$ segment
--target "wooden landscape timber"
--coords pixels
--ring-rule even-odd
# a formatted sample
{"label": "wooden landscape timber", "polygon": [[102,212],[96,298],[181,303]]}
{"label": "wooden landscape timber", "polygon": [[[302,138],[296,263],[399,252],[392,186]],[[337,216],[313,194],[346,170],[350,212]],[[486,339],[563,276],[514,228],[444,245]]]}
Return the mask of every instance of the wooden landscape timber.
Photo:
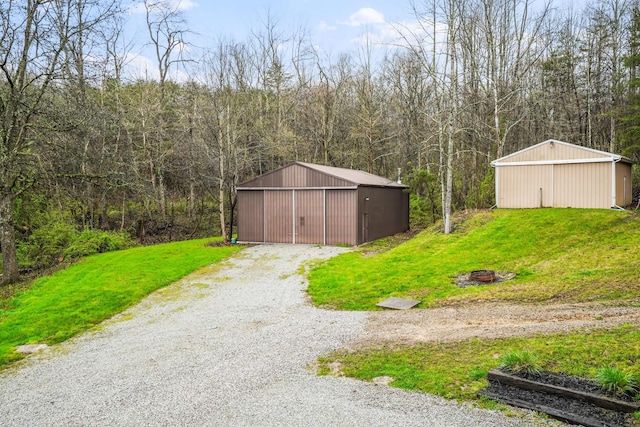
{"label": "wooden landscape timber", "polygon": [[626,414],[637,412],[640,408],[639,402],[626,401],[599,393],[579,389],[580,382],[586,384],[588,380],[573,379],[567,382],[566,386],[561,386],[545,380],[544,372],[531,378],[526,378],[496,369],[488,371],[487,377],[489,384],[488,388],[480,391],[479,395],[500,401],[512,406],[544,413],[563,422],[591,427],[610,427],[626,425]]}

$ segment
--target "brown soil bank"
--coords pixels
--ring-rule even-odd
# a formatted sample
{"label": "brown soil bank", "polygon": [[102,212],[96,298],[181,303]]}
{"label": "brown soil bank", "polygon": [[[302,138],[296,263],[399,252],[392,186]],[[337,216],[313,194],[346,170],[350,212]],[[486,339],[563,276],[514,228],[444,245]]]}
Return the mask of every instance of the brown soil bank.
{"label": "brown soil bank", "polygon": [[477,338],[505,338],[519,336],[528,336],[542,333],[546,334],[614,327],[626,324],[640,324],[640,307],[638,302],[626,302],[560,304],[556,305],[517,305],[498,303],[483,303],[474,305],[400,311],[390,310],[370,313],[365,330],[351,345],[353,348],[376,347],[395,344],[410,345],[422,342],[449,342]]}

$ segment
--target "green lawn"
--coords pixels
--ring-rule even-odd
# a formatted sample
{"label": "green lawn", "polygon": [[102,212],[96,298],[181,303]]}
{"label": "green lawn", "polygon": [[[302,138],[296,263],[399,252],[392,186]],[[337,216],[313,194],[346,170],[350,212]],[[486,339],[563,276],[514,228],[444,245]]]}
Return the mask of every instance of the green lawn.
{"label": "green lawn", "polygon": [[63,341],[89,328],[135,304],[151,292],[169,284],[202,267],[218,261],[241,249],[240,246],[211,247],[205,245],[210,239],[200,239],[131,249],[101,254],[85,258],[65,269],[38,280],[25,291],[5,302],[0,310],[0,368],[22,357],[14,351],[14,346],[30,343],[44,343],[51,344]]}
{"label": "green lawn", "polygon": [[[582,301],[632,299],[640,297],[640,269],[636,266],[640,255],[640,219],[636,213],[605,210],[563,209],[530,209],[485,211],[458,217],[457,231],[446,236],[436,227],[421,233],[411,240],[383,253],[368,257],[359,252],[346,253],[311,270],[309,291],[314,303],[325,307],[352,310],[374,310],[377,302],[390,296],[420,299],[422,308],[465,302],[487,300],[522,302],[578,302]],[[498,285],[458,288],[455,283],[456,276],[476,269],[490,269],[518,274],[515,279]]]}
{"label": "green lawn", "polygon": [[625,372],[639,374],[640,370],[640,328],[636,325],[628,325],[610,330],[591,331],[587,334],[582,333],[546,335],[532,337],[491,340],[477,339],[453,343],[430,343],[409,347],[399,347],[356,351],[338,351],[320,358],[320,374],[327,374],[336,363],[340,364],[345,375],[367,381],[380,376],[393,376],[392,386],[409,389],[461,400],[476,400],[476,393],[487,385],[486,375],[488,370],[498,367],[500,357],[514,350],[527,350],[538,356],[543,369],[558,372],[562,372],[587,378],[594,378],[598,368],[612,365]]}
{"label": "green lawn", "polygon": [[[605,300],[628,305],[637,305],[640,301],[640,220],[637,213],[602,210],[559,209],[485,211],[456,216],[457,229],[453,234],[445,236],[437,226],[396,247],[371,256],[371,247],[336,257],[311,270],[309,291],[315,303],[330,308],[357,310],[376,310],[375,303],[390,296],[420,299],[423,307],[491,301],[532,304]],[[613,329],[493,340],[477,339],[453,343],[429,343],[413,346],[397,346],[354,351],[337,351],[320,358],[320,374],[327,374],[337,365],[346,376],[369,380],[382,375],[393,377],[391,385],[462,400],[476,400],[476,392],[487,385],[486,373],[499,365],[500,357],[512,351],[527,350],[538,356],[543,369],[592,378],[599,367],[614,366],[625,372],[640,376],[640,325],[627,325]],[[485,268],[518,274],[514,280],[497,285],[458,288],[454,280],[459,274]],[[372,249],[384,247],[385,243],[375,242]]]}

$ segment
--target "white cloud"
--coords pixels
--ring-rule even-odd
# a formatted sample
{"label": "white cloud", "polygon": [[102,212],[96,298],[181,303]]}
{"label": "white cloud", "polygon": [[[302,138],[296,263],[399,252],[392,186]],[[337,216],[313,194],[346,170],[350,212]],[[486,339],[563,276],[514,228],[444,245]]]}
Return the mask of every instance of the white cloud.
{"label": "white cloud", "polygon": [[[368,45],[375,48],[405,48],[411,45],[424,45],[426,42],[429,47],[433,41],[433,21],[426,19],[419,21],[409,21],[389,22],[382,25],[377,25],[372,28],[367,28],[366,32],[349,40],[355,44],[361,46]],[[447,25],[440,22],[436,22],[436,31],[435,35],[438,50],[443,47],[446,40],[446,35]]]}
{"label": "white cloud", "polygon": [[[195,8],[199,6],[199,4],[191,0],[161,0],[151,3],[156,5],[166,7],[173,11],[187,11]],[[140,2],[131,6],[129,10],[131,14],[146,13],[145,2]]]}
{"label": "white cloud", "polygon": [[143,80],[159,80],[159,73],[157,67],[151,59],[139,54],[127,53],[125,57],[123,73],[125,77],[134,80],[140,79]]}
{"label": "white cloud", "polygon": [[337,29],[337,27],[335,26],[331,26],[324,21],[320,21],[320,22],[318,25],[318,29],[321,31],[333,31]]}
{"label": "white cloud", "polygon": [[432,45],[435,36],[436,49],[446,49],[447,31],[448,27],[447,24],[439,21],[434,22],[430,19],[422,19],[422,20],[410,22],[397,22],[392,28],[395,33],[395,40],[392,41],[391,31],[388,35],[387,39],[390,43],[394,43],[400,46],[413,45]]}
{"label": "white cloud", "polygon": [[351,39],[351,42],[361,46],[381,47],[383,46],[385,40],[381,34],[369,32],[367,32],[355,38]]}
{"label": "white cloud", "polygon": [[173,4],[177,3],[176,7],[178,10],[185,11],[190,10],[199,6],[198,3],[194,2],[191,0],[179,0],[175,1],[172,1]]}
{"label": "white cloud", "polygon": [[385,22],[384,15],[380,12],[372,8],[361,8],[360,10],[350,16],[349,20],[340,23],[351,26],[357,26],[373,24],[381,24]]}
{"label": "white cloud", "polygon": [[[431,45],[433,37],[433,22],[427,19],[416,21],[405,21],[387,22],[383,17],[378,20],[368,20],[366,24],[376,24],[367,26],[365,31],[354,37],[350,37],[349,40],[355,46],[372,48],[376,51],[383,51],[389,49],[400,49],[409,47],[411,45]],[[437,49],[441,49],[446,38],[446,24],[436,22],[436,37]],[[354,22],[363,22],[357,25],[365,25],[362,13],[358,18],[354,13],[349,21],[349,25],[355,26]]]}
{"label": "white cloud", "polygon": [[387,23],[383,25],[378,25],[374,28],[368,28],[367,31],[361,34],[357,37],[351,39],[352,42],[358,45],[365,46],[370,46],[376,48],[386,48],[402,46],[406,44],[399,29],[393,24]]}
{"label": "white cloud", "polygon": [[[159,80],[159,70],[156,62],[148,57],[141,54],[127,53],[125,57],[123,71],[122,69],[123,78],[130,81],[137,80]],[[178,68],[174,66],[169,72],[169,79],[176,82],[181,83],[191,80],[191,76],[189,72],[183,69]]]}

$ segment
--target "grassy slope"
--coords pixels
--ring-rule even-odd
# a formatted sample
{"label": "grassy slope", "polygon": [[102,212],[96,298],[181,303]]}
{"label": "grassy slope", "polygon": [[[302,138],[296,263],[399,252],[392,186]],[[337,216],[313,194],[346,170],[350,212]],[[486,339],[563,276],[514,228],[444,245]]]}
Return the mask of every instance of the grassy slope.
{"label": "grassy slope", "polygon": [[151,292],[167,285],[197,269],[222,259],[241,247],[209,247],[204,244],[212,239],[202,239],[145,247],[141,247],[97,255],[86,258],[73,265],[50,276],[39,279],[31,288],[10,301],[7,308],[0,311],[0,367],[22,356],[12,350],[17,345],[29,343],[54,343],[63,341],[122,311],[136,303]]}
{"label": "grassy slope", "polygon": [[[500,210],[469,215],[453,235],[445,236],[434,228],[389,251],[367,258],[358,253],[350,253],[333,259],[312,271],[310,289],[315,303],[346,309],[375,309],[375,303],[391,295],[423,299],[422,307],[485,300],[537,303],[600,300],[626,300],[635,304],[640,294],[640,270],[637,265],[640,254],[640,221],[636,213],[599,210],[545,209],[541,210]],[[486,372],[498,366],[500,357],[512,350],[528,350],[537,355],[544,369],[592,378],[599,367],[615,366],[623,371],[640,374],[640,326],[628,325],[614,329],[494,340],[477,339],[454,343],[427,343],[415,346],[334,352],[320,359],[320,373],[329,373],[337,362],[346,376],[369,380],[382,375],[395,378],[391,385],[463,400],[476,399],[476,392],[487,385]],[[463,289],[453,285],[456,274],[480,268],[517,272],[517,279],[503,284]]]}
{"label": "grassy slope", "polygon": [[[342,255],[311,271],[309,292],[316,304],[340,309],[363,310],[375,309],[375,303],[389,296],[407,297],[423,300],[421,307],[449,304],[459,301],[494,300],[525,302],[571,302],[597,300],[630,299],[640,297],[640,274],[636,264],[640,256],[640,219],[636,213],[602,210],[561,209],[537,209],[533,210],[497,210],[469,215],[453,234],[445,236],[437,229],[428,230],[392,250],[367,258],[356,252]],[[498,285],[460,289],[454,283],[458,274],[484,268],[517,273],[515,280]]]}

